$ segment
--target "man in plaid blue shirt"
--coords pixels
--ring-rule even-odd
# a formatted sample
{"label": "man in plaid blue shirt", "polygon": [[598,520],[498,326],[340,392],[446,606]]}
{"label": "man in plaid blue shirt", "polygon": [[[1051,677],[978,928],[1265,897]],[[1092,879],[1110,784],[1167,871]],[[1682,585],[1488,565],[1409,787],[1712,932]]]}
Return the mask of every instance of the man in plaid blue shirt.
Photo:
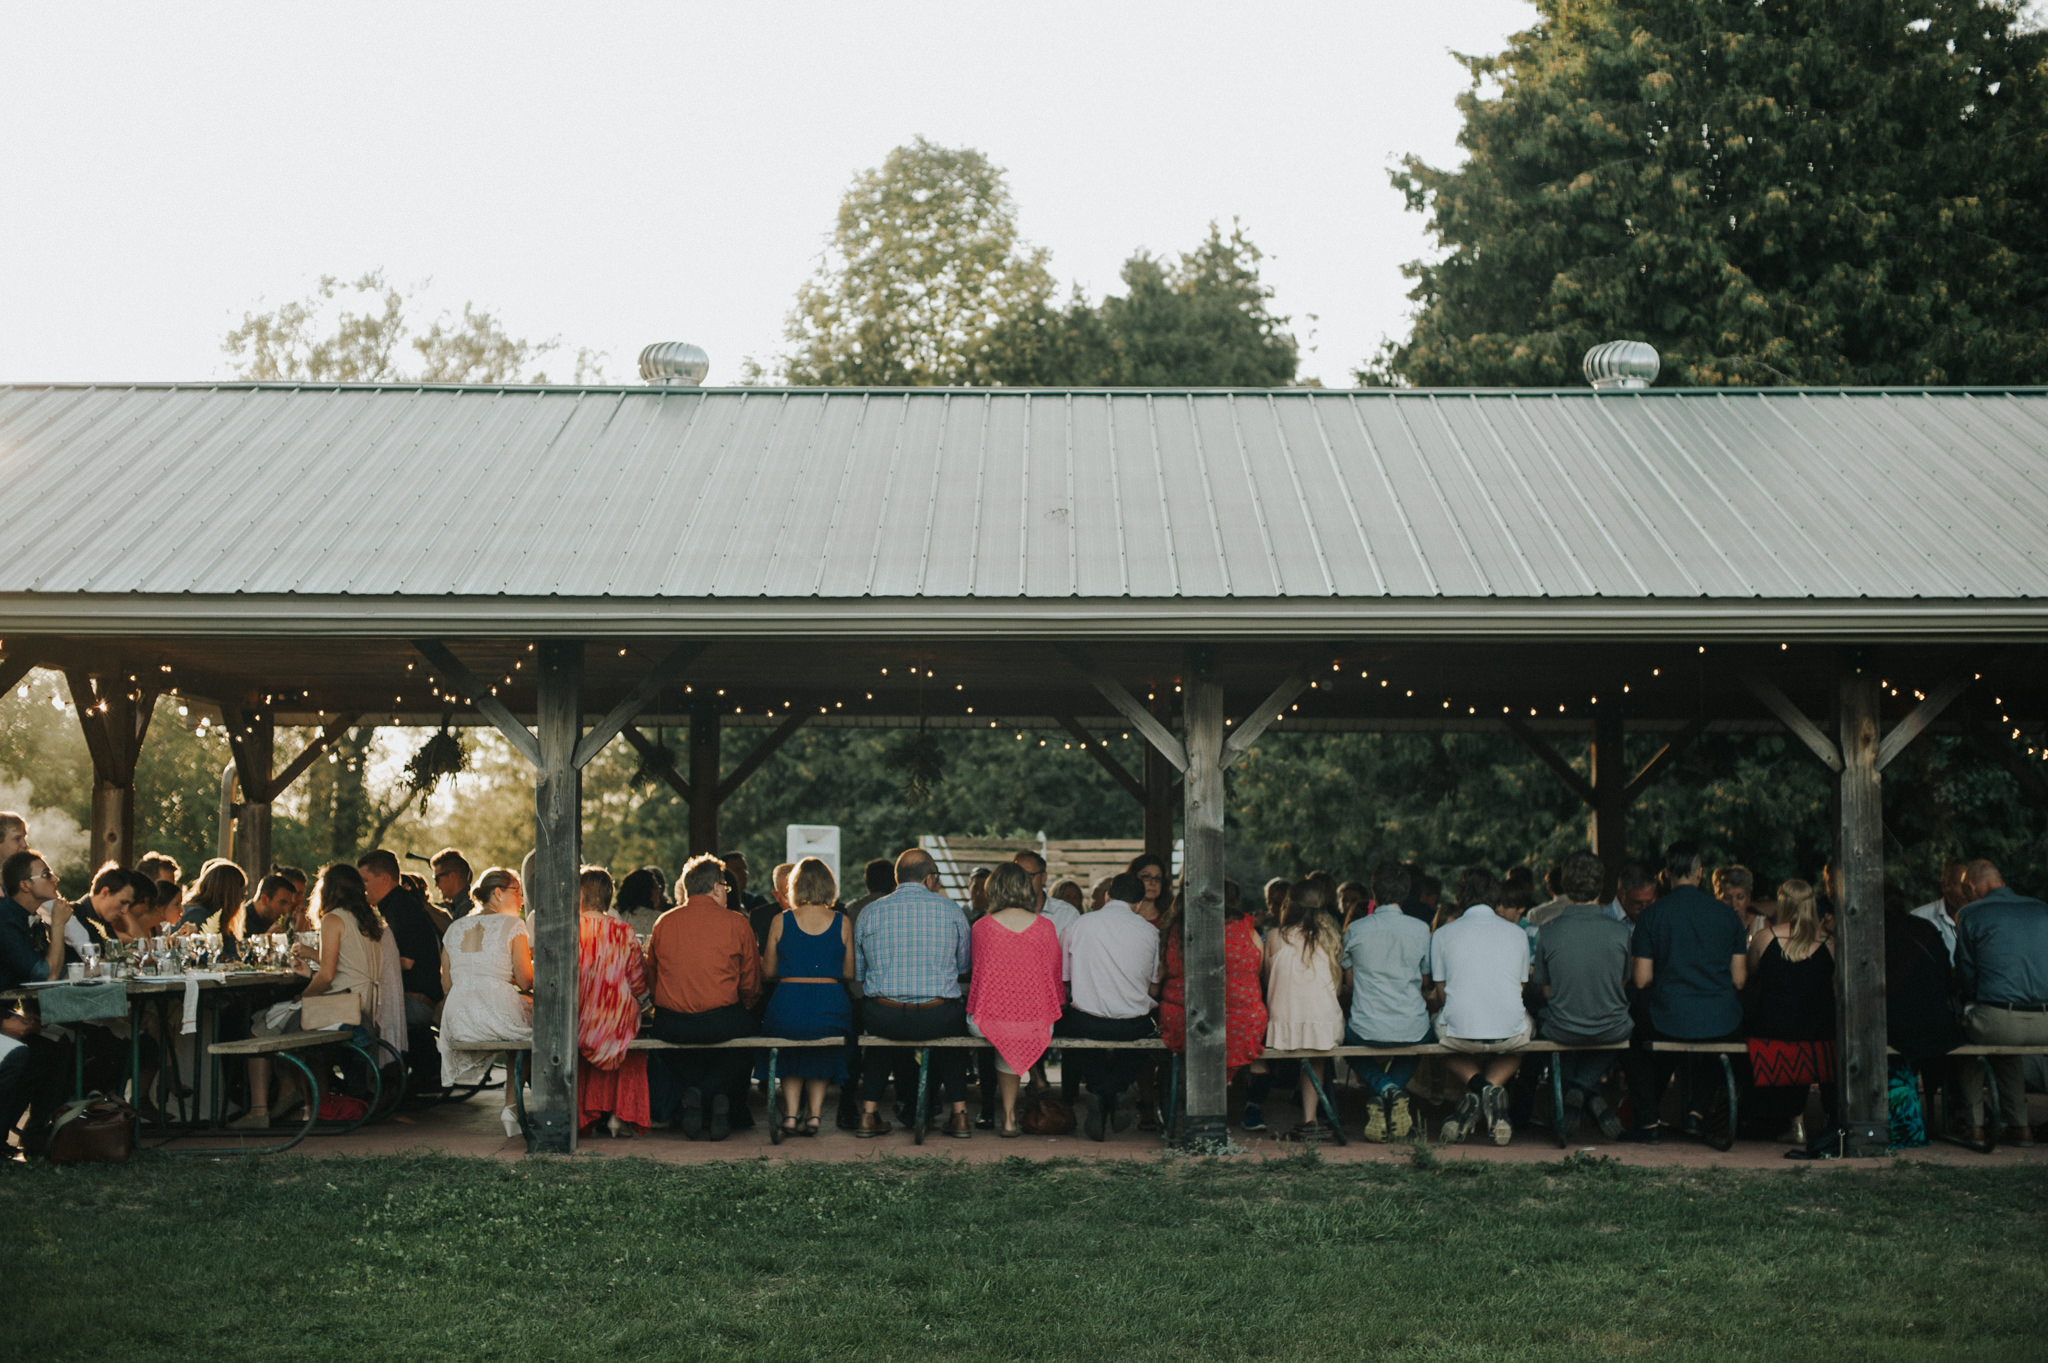
{"label": "man in plaid blue shirt", "polygon": [[[961,907],[937,892],[938,870],[929,854],[915,847],[902,853],[896,861],[896,890],[870,903],[859,916],[855,934],[855,974],[863,986],[866,1031],[900,1041],[915,1042],[967,1034],[960,979],[970,970],[970,925]],[[966,1110],[964,1054],[956,1048],[936,1048],[931,1053],[930,1074],[943,1086],[953,1111],[945,1133],[959,1139],[971,1138],[972,1126]],[[910,1058],[909,1053],[892,1049],[865,1057],[862,1082],[862,1116],[855,1136],[869,1139],[891,1130],[877,1112],[893,1061]],[[899,1099],[914,1102],[914,1093],[899,1092]]]}

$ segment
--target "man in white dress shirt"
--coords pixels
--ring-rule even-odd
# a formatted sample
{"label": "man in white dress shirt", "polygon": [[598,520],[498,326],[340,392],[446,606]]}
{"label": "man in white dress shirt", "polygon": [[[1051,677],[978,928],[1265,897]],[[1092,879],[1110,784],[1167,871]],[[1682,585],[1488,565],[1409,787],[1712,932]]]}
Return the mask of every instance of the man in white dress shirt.
{"label": "man in white dress shirt", "polygon": [[[1160,974],[1161,952],[1158,927],[1137,914],[1132,906],[1144,898],[1144,885],[1135,874],[1126,871],[1113,878],[1107,901],[1100,910],[1081,916],[1061,937],[1063,975],[1068,985],[1068,1006],[1056,1025],[1055,1035],[1097,1040],[1131,1041],[1153,1036],[1157,1030],[1152,1015]],[[1110,1050],[1070,1052],[1069,1061],[1088,1057],[1081,1069],[1088,1088],[1084,1130],[1091,1139],[1105,1140],[1107,1130],[1125,1130],[1135,1117],[1130,1095],[1139,1067],[1134,1051]]]}
{"label": "man in white dress shirt", "polygon": [[1945,860],[1942,867],[1939,899],[1912,910],[1912,916],[1927,920],[1936,927],[1952,960],[1955,954],[1957,939],[1957,920],[1965,905],[1970,901],[1971,895],[1965,881],[1967,861],[1952,857]]}

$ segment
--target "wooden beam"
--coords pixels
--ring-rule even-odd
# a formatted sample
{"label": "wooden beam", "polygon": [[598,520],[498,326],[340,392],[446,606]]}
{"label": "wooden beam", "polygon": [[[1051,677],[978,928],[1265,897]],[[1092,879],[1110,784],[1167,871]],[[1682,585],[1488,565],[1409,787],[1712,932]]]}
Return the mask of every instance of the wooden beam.
{"label": "wooden beam", "polygon": [[1065,645],[1060,650],[1075,669],[1136,728],[1142,733],[1146,740],[1178,772],[1186,772],[1188,763],[1186,753],[1179,739],[1119,682],[1096,666],[1091,656],[1078,646]]}
{"label": "wooden beam", "polygon": [[38,665],[34,655],[18,647],[0,659],[0,696],[12,690]]}
{"label": "wooden beam", "polygon": [[1590,807],[1596,805],[1596,797],[1591,783],[1582,775],[1545,740],[1521,720],[1511,715],[1502,717],[1502,722],[1511,734],[1552,770],[1573,794],[1583,803]]}
{"label": "wooden beam", "polygon": [[1840,1111],[1851,1154],[1882,1155],[1889,1143],[1885,937],[1883,907],[1883,824],[1879,754],[1879,705],[1877,679],[1871,669],[1844,657],[1839,676],[1840,753],[1844,762],[1840,776],[1839,841],[1841,903],[1835,906],[1834,923],[1838,1011]]}
{"label": "wooden beam", "polygon": [[1052,716],[1081,746],[1131,797],[1142,805],[1147,797],[1142,781],[1130,773],[1110,754],[1102,741],[1090,734],[1074,717],[1066,715]]}
{"label": "wooden beam", "polygon": [[637,718],[656,698],[662,690],[680,675],[703,651],[707,645],[698,641],[686,641],[676,645],[652,667],[638,685],[613,707],[605,717],[579,740],[573,756],[577,769],[585,767],[629,722]]}
{"label": "wooden beam", "polygon": [[689,850],[691,855],[716,855],[719,851],[719,782],[721,763],[721,719],[716,701],[704,696],[693,703],[688,739],[689,749],[690,827]]}
{"label": "wooden beam", "polygon": [[1592,850],[1608,867],[1619,868],[1627,863],[1627,825],[1630,800],[1625,755],[1625,718],[1611,707],[1595,714],[1591,759],[1594,819],[1593,823]]}
{"label": "wooden beam", "polygon": [[550,639],[537,649],[536,763],[534,884],[529,888],[534,972],[533,1047],[530,1153],[574,1153],[579,1125],[576,1092],[578,1059],[577,1000],[581,810],[581,773],[572,760],[581,734],[582,643]]}
{"label": "wooden beam", "polygon": [[347,730],[359,720],[360,714],[350,713],[338,716],[323,727],[272,781],[270,793],[273,799],[291,786],[317,758],[331,748]]}
{"label": "wooden beam", "polygon": [[1961,697],[1976,680],[1976,673],[1957,672],[1943,681],[1882,739],[1876,758],[1877,769],[1881,772],[1943,713],[1955,701]]}
{"label": "wooden beam", "polygon": [[537,738],[489,688],[439,642],[428,640],[415,640],[412,647],[441,675],[443,680],[461,692],[470,705],[487,718],[528,762],[537,767],[541,765],[541,748]]}
{"label": "wooden beam", "polygon": [[1835,744],[1774,684],[1759,673],[1743,673],[1741,679],[1748,690],[1762,703],[1833,772],[1839,774],[1843,769],[1843,759]]}
{"label": "wooden beam", "polygon": [[759,742],[736,767],[716,785],[716,797],[719,803],[723,803],[804,724],[810,715],[807,709],[793,714]]}
{"label": "wooden beam", "polygon": [[1303,666],[1281,683],[1258,708],[1232,729],[1223,747],[1221,760],[1225,768],[1235,764],[1267,729],[1310,684],[1311,678],[1307,667]]}
{"label": "wooden beam", "polygon": [[65,672],[67,685],[96,773],[106,774],[110,779],[117,765],[107,724],[99,708],[101,698],[91,679],[82,668],[66,667]]}
{"label": "wooden beam", "polygon": [[675,768],[672,757],[666,748],[650,740],[635,726],[629,723],[620,730],[621,734],[642,758],[644,767],[659,777],[687,802],[693,799],[691,784]]}
{"label": "wooden beam", "polygon": [[1225,921],[1224,917],[1226,736],[1223,721],[1224,696],[1208,649],[1193,649],[1184,675],[1182,702],[1186,743],[1183,884],[1184,902],[1183,945],[1186,1028],[1187,1116],[1183,1138],[1191,1143],[1221,1145],[1227,1138],[1227,1046]]}
{"label": "wooden beam", "polygon": [[1706,725],[1705,717],[1696,717],[1649,760],[1626,787],[1626,801],[1632,805],[1639,796],[1659,779],[1671,762],[1704,732]]}

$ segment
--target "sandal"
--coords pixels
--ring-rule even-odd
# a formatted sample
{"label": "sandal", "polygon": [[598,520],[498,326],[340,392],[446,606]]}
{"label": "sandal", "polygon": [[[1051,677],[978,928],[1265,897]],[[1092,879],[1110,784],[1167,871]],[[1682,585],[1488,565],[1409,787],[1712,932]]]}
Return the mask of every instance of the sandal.
{"label": "sandal", "polygon": [[802,1134],[801,1127],[801,1119],[795,1114],[785,1114],[781,1121],[781,1130],[784,1136],[798,1135]]}
{"label": "sandal", "polygon": [[822,1122],[821,1114],[812,1114],[803,1118],[801,1134],[806,1137],[815,1137],[820,1134]]}
{"label": "sandal", "polygon": [[1006,1125],[998,1127],[996,1134],[1001,1138],[1016,1138],[1022,1135],[1021,1125],[1014,1121]]}

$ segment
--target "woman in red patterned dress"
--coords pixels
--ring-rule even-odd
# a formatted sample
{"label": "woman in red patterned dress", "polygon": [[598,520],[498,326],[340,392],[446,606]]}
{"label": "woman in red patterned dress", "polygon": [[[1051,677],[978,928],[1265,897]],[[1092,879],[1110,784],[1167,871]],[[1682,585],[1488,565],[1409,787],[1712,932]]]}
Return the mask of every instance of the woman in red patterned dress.
{"label": "woman in red patterned dress", "polygon": [[629,923],[608,914],[614,889],[610,873],[598,867],[585,867],[579,881],[578,1032],[579,1036],[578,1099],[580,1126],[588,1134],[603,1119],[614,1137],[634,1137],[650,1123],[645,1053],[627,1049],[639,1030],[642,998],[648,991],[640,946]]}
{"label": "woman in red patterned dress", "polygon": [[[1243,910],[1239,887],[1233,882],[1225,881],[1226,1041],[1227,1066],[1231,1074],[1255,1060],[1263,1051],[1268,1019],[1262,984],[1262,951],[1251,919]],[[1183,1054],[1185,1046],[1184,922],[1177,921],[1169,934],[1160,1011],[1162,1033],[1167,1050]]]}

